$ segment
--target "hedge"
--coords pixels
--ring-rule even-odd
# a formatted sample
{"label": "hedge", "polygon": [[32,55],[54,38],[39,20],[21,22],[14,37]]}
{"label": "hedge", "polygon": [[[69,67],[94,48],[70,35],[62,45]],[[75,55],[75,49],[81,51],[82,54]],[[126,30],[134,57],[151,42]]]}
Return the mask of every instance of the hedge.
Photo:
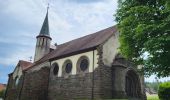
{"label": "hedge", "polygon": [[4,98],[5,92],[5,90],[1,90],[3,91],[0,91],[0,98]]}
{"label": "hedge", "polygon": [[160,100],[170,100],[170,82],[164,82],[166,83],[161,83],[159,86],[158,95]]}

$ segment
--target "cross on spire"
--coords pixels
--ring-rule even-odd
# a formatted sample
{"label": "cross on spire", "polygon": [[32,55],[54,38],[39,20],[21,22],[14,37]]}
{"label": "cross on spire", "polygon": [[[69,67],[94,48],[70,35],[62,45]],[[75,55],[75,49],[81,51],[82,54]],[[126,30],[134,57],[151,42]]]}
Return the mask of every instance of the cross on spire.
{"label": "cross on spire", "polygon": [[49,4],[48,2],[47,9],[47,13],[49,9]]}

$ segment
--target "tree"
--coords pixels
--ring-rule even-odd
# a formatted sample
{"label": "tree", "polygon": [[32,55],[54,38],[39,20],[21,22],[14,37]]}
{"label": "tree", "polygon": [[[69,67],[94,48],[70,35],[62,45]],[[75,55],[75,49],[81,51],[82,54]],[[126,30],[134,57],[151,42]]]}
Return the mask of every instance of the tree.
{"label": "tree", "polygon": [[5,90],[1,90],[0,93],[0,98],[4,98],[5,94]]}
{"label": "tree", "polygon": [[133,61],[138,65],[144,65],[143,69],[146,76],[147,75],[156,74],[158,78],[159,77],[165,77],[170,75],[170,0],[119,0],[118,2],[119,4],[118,9],[116,15],[116,19],[120,33],[120,39],[119,37],[120,45],[120,53],[128,59],[132,60]]}

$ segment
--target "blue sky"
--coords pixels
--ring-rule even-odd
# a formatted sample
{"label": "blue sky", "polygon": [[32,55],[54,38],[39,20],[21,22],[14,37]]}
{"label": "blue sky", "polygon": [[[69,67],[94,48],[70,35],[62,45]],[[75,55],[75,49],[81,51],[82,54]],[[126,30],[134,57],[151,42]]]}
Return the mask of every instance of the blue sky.
{"label": "blue sky", "polygon": [[[0,63],[0,83],[7,83],[8,78],[8,74],[14,70],[16,64],[17,64],[18,60],[22,59],[28,61],[30,56],[34,56],[35,45],[36,41],[36,37],[39,33],[46,13],[47,1],[51,2],[50,3],[49,16],[50,33],[53,40],[53,44],[55,43],[60,44],[79,37],[98,31],[116,24],[113,16],[117,8],[117,0],[5,0],[1,0],[0,7]],[[146,80],[149,81],[154,81],[154,76],[153,76]]]}

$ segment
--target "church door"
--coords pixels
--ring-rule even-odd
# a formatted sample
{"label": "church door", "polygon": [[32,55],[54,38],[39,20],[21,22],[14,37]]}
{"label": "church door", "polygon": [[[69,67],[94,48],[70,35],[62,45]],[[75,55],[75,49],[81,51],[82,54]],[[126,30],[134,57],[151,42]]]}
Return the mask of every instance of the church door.
{"label": "church door", "polygon": [[131,98],[135,98],[139,97],[140,91],[140,81],[137,74],[132,70],[131,70],[127,72],[126,77],[126,81],[125,86],[126,90],[124,91],[126,91],[126,95]]}

